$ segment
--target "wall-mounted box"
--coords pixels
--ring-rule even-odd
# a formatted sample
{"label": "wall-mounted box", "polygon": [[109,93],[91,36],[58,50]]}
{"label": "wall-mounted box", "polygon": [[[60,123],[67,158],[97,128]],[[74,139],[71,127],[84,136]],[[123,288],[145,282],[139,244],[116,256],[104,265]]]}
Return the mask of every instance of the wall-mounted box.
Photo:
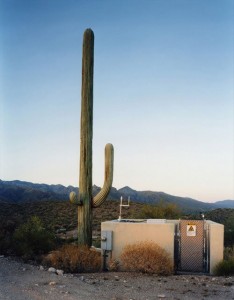
{"label": "wall-mounted box", "polygon": [[101,234],[101,249],[107,251],[111,251],[112,249],[113,232],[111,231],[102,231]]}

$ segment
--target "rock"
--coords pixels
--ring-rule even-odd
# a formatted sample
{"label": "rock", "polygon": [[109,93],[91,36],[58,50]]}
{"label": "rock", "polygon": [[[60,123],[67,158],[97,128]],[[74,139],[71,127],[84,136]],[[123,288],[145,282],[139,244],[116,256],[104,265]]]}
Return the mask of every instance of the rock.
{"label": "rock", "polygon": [[226,282],[225,281],[224,286],[232,286],[234,284],[231,282]]}
{"label": "rock", "polygon": [[157,297],[160,298],[165,298],[166,297],[165,294],[158,294]]}
{"label": "rock", "polygon": [[62,289],[66,287],[65,285],[59,285],[58,287]]}
{"label": "rock", "polygon": [[51,266],[48,270],[48,272],[55,273],[56,273],[56,269],[52,267]]}
{"label": "rock", "polygon": [[56,285],[56,282],[52,281],[53,282],[49,282],[50,287],[51,286]]}
{"label": "rock", "polygon": [[57,275],[59,275],[63,276],[64,272],[63,270],[56,270]]}
{"label": "rock", "polygon": [[216,281],[216,277],[215,279],[213,276],[212,281]]}

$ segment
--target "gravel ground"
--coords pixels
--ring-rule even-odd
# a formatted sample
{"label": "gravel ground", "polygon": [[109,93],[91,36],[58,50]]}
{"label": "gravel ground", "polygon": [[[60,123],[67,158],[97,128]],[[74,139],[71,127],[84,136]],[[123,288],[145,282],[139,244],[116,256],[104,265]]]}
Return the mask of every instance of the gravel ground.
{"label": "gravel ground", "polygon": [[0,300],[39,300],[43,299],[50,300],[55,300],[65,299],[69,300],[86,299],[94,300],[98,299],[133,300],[137,299],[141,300],[162,299],[205,299],[234,300],[234,277],[216,277],[200,275],[177,275],[165,277],[143,275],[141,274],[121,272],[108,272],[79,274],[71,275],[72,274],[59,275],[50,272],[37,266],[26,264],[4,257],[0,257]]}

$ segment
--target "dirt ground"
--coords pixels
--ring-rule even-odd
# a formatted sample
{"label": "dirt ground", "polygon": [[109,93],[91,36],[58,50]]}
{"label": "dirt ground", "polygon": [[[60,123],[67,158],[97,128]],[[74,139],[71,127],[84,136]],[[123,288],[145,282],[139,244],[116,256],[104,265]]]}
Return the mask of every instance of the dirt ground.
{"label": "dirt ground", "polygon": [[0,300],[39,300],[43,299],[50,300],[55,300],[65,299],[69,300],[86,299],[94,300],[98,299],[119,300],[133,300],[137,299],[141,300],[162,299],[218,299],[220,300],[225,299],[229,300],[234,299],[234,277],[218,277],[199,275],[177,275],[165,277],[152,276],[133,273],[119,272],[107,272],[79,274],[70,274],[58,275],[38,266],[27,264],[5,257],[0,257]]}

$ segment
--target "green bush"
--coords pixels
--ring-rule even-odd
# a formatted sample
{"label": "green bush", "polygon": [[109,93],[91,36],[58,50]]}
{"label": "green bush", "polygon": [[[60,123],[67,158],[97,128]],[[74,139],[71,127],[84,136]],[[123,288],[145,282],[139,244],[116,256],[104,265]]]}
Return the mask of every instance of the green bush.
{"label": "green bush", "polygon": [[33,216],[25,223],[19,226],[15,231],[13,235],[14,247],[16,254],[22,256],[27,259],[31,259],[37,255],[40,255],[46,253],[51,250],[52,250],[55,244],[55,239],[53,234],[45,229],[39,217]]}
{"label": "green bush", "polygon": [[234,259],[234,245],[231,247],[225,247],[224,250],[224,258],[225,260]]}
{"label": "green bush", "polygon": [[211,220],[215,222],[220,223],[224,225],[224,243],[226,247],[232,247],[234,244],[234,209],[228,208],[225,208],[221,209],[216,209],[205,213],[206,219]]}
{"label": "green bush", "polygon": [[5,254],[6,254],[8,249],[9,249],[10,243],[10,239],[9,237],[2,234],[2,232],[0,232],[0,255]]}
{"label": "green bush", "polygon": [[176,219],[180,217],[181,215],[181,211],[176,204],[170,203],[168,203],[168,204],[161,201],[156,205],[144,205],[141,211],[138,216],[138,218],[147,219]]}
{"label": "green bush", "polygon": [[224,260],[220,262],[215,266],[214,270],[214,274],[217,276],[227,276],[234,275],[234,258],[229,258],[231,259]]}
{"label": "green bush", "polygon": [[17,227],[17,223],[12,220],[7,220],[6,218],[0,220],[0,255],[2,254],[6,255],[13,254],[13,249],[12,236],[14,232],[16,227]]}
{"label": "green bush", "polygon": [[233,245],[234,245],[234,213],[226,219],[224,223],[224,236],[225,244],[230,246]]}
{"label": "green bush", "polygon": [[225,247],[224,252],[224,260],[220,262],[216,265],[214,270],[214,274],[218,276],[227,276],[234,275],[234,246],[230,247]]}

